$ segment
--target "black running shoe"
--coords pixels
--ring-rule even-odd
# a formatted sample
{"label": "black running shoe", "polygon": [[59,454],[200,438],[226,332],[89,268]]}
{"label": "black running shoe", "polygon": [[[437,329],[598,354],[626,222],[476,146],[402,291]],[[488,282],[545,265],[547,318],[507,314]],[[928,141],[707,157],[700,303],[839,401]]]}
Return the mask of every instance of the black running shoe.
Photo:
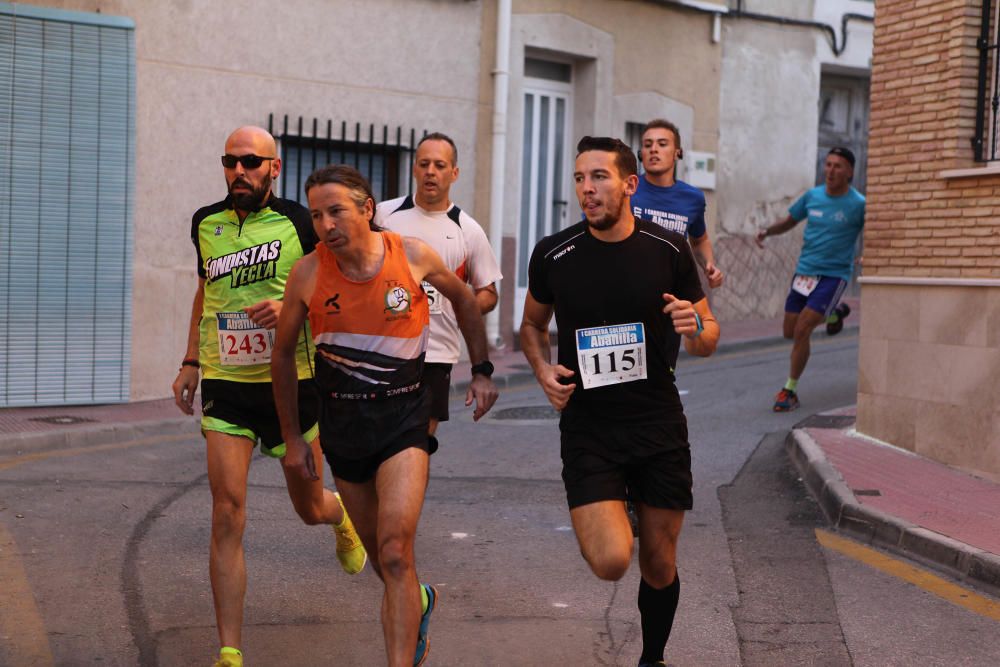
{"label": "black running shoe", "polygon": [[840,303],[834,310],[833,317],[827,322],[826,327],[827,334],[832,336],[837,334],[843,329],[844,321],[851,311],[850,307],[845,303]]}

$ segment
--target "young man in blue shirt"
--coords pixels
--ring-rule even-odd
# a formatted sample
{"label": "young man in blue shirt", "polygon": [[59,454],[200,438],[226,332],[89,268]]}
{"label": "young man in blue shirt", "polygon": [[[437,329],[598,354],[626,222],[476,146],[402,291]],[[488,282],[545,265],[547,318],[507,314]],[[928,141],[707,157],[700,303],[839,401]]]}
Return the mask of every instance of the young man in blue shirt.
{"label": "young man in blue shirt", "polygon": [[776,396],[773,408],[778,413],[798,408],[797,383],[809,358],[811,333],[819,325],[828,321],[828,333],[838,333],[849,310],[845,304],[837,305],[852,274],[857,237],[864,225],[865,198],[850,185],[855,163],[853,152],[843,147],[833,147],[828,154],[825,163],[825,184],[810,189],[791,206],[785,220],[758,231],[755,241],[762,248],[765,237],[786,233],[804,219],[808,219],[801,252],[786,302],[783,335],[793,340],[788,381]]}
{"label": "young man in blue shirt", "polygon": [[697,188],[675,178],[676,161],[683,158],[679,129],[672,123],[663,119],[653,119],[643,129],[640,157],[644,170],[635,193],[630,200],[634,216],[653,222],[667,229],[687,236],[697,259],[704,268],[709,286],[714,289],[722,285],[724,273],[716,267],[712,245],[708,237],[704,217],[706,205],[704,194]]}

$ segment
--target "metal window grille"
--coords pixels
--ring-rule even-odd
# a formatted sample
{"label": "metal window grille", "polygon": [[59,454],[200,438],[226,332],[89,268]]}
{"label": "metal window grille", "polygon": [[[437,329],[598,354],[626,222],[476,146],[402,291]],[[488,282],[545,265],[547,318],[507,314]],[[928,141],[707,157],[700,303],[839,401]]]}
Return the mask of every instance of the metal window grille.
{"label": "metal window grille", "polygon": [[307,204],[303,184],[314,170],[329,164],[348,164],[359,170],[369,182],[379,202],[413,192],[410,168],[419,138],[427,134],[426,130],[419,135],[414,128],[405,133],[400,125],[393,131],[385,124],[378,131],[373,123],[364,128],[358,121],[351,128],[345,120],[341,122],[336,133],[332,119],[322,123],[315,117],[309,124],[300,116],[294,121],[286,114],[277,129],[273,113],[269,118],[269,131],[278,139],[283,163],[278,190],[281,197]]}
{"label": "metal window grille", "polygon": [[984,162],[998,159],[998,129],[1000,125],[1000,70],[998,60],[997,11],[991,0],[983,0],[981,29],[977,44],[979,55],[976,126],[972,142],[976,161]]}

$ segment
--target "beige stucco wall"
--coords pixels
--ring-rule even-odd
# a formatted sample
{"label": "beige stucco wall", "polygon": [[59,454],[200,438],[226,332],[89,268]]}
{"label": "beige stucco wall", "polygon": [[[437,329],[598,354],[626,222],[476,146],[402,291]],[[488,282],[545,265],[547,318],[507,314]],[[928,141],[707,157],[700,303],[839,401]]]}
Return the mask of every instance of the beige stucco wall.
{"label": "beige stucco wall", "polygon": [[136,125],[135,232],[131,398],[142,399],[167,396],[185,346],[192,297],[196,286],[194,254],[189,236],[191,214],[199,207],[225,197],[224,178],[218,161],[228,132],[242,124],[267,124],[268,114],[316,117],[325,120],[371,123],[447,132],[457,142],[463,173],[452,195],[465,208],[475,208],[476,125],[478,120],[480,3],[425,0],[288,0],[278,3],[208,0],[144,1],[52,0],[31,3],[54,8],[126,16],[136,22]]}
{"label": "beige stucco wall", "polygon": [[[500,331],[506,342],[512,343],[516,317],[513,295],[520,208],[520,182],[523,105],[523,61],[526,53],[565,59],[574,63],[572,148],[585,133],[624,136],[625,122],[645,122],[655,116],[670,117],[681,126],[684,148],[709,152],[717,151],[720,44],[712,43],[712,16],[660,3],[637,0],[597,2],[574,2],[566,0],[513,0],[509,102],[507,110],[502,260],[505,281],[501,291]],[[491,118],[497,2],[487,0],[482,7],[483,30],[479,119]],[[477,173],[478,210],[485,219],[490,189],[489,159],[484,150]],[[569,195],[568,220],[580,218],[571,182],[565,184]],[[485,147],[491,142],[491,123],[479,124],[479,144]],[[707,192],[709,230],[715,219],[715,194]]]}
{"label": "beige stucco wall", "polygon": [[964,469],[1000,478],[1000,393],[997,389],[1000,372],[1000,287],[864,284],[861,297],[865,322],[860,331],[857,430],[922,455]]}
{"label": "beige stucco wall", "polygon": [[[513,7],[514,15],[558,14],[573,18],[608,35],[613,43],[613,65],[610,72],[611,89],[599,91],[601,95],[626,96],[642,93],[652,93],[694,111],[689,117],[681,119],[691,125],[691,131],[681,138],[686,149],[715,153],[718,147],[720,63],[722,46],[712,42],[712,17],[704,13],[644,0],[612,0],[601,2],[578,2],[571,0],[514,0]],[[611,118],[599,117],[593,131],[605,132],[613,136],[623,136],[625,128]],[[715,194],[709,190],[706,195],[709,210],[706,216],[710,226],[715,219]],[[644,122],[650,119],[638,113],[626,120],[633,122]],[[584,126],[576,134],[580,136],[590,130]],[[669,112],[670,104],[664,104],[664,111]]]}

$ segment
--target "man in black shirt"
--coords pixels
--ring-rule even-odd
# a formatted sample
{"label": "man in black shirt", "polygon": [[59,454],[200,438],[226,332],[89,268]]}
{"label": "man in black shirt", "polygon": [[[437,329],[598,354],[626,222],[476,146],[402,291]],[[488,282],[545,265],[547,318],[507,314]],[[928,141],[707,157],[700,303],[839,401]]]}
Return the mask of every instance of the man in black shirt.
{"label": "man in black shirt", "polygon": [[[680,595],[676,566],[676,547],[685,511],[692,508],[690,457],[685,416],[673,378],[681,337],[688,352],[702,357],[714,353],[720,332],[701,289],[694,259],[684,236],[633,217],[630,201],[638,183],[636,158],[629,148],[616,138],[585,137],[578,143],[574,179],[585,220],[538,242],[529,263],[529,286],[520,333],[524,353],[550,403],[562,413],[560,423],[564,482],[573,525],[582,553],[595,574],[605,580],[618,580],[625,574],[632,557],[633,535],[624,504],[629,499],[637,506],[641,583],[637,601],[642,621],[643,651],[638,665],[660,665]],[[558,364],[550,364],[548,324],[554,312],[558,329]]]}

